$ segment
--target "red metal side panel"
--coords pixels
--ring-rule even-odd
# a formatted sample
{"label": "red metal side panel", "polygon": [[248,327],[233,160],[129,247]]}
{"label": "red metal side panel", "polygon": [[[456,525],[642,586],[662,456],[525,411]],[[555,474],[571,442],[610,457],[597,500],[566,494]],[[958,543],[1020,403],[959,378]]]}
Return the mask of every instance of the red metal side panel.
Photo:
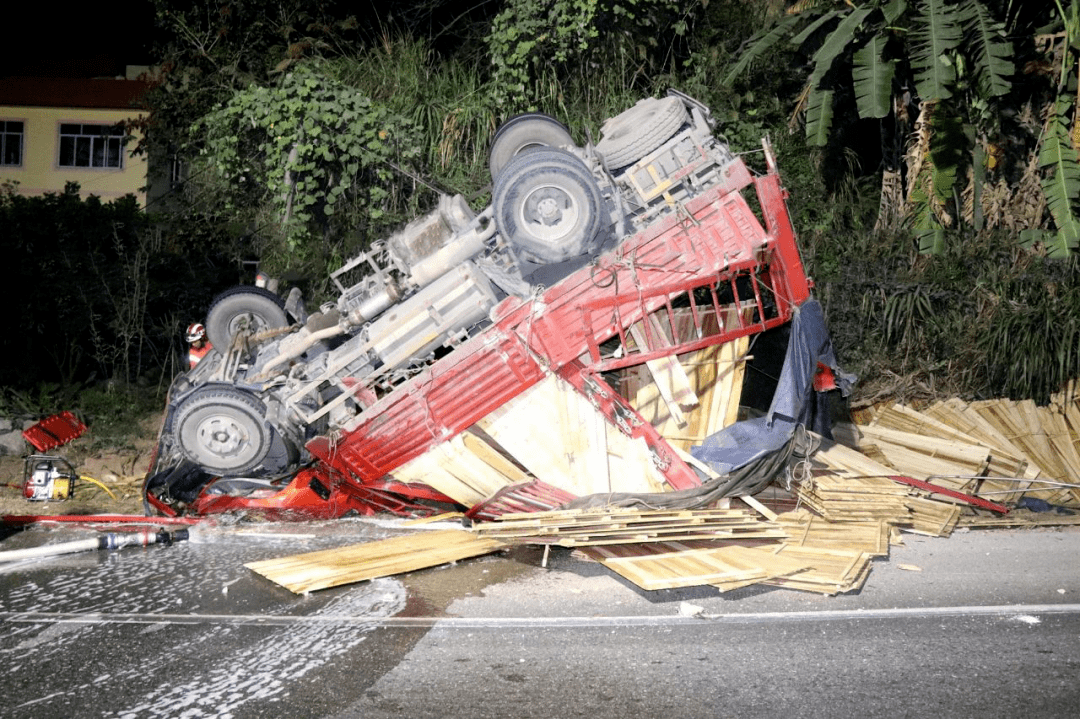
{"label": "red metal side panel", "polygon": [[[620,247],[549,288],[538,299],[507,298],[491,313],[495,324],[390,393],[366,411],[334,441],[316,439],[307,446],[313,454],[334,467],[349,471],[368,484],[463,430],[544,378],[546,370],[556,371],[585,354],[589,348],[608,339],[666,301],[664,296],[642,299],[657,288],[712,277],[732,266],[753,266],[767,256],[773,261],[767,276],[774,280],[770,289],[778,298],[783,322],[789,318],[793,305],[807,298],[808,290],[776,174],[755,181],[770,230],[767,234],[743,197],[729,186],[717,187],[683,204],[683,209],[624,241]],[[598,322],[586,308],[608,304],[611,320]],[[751,182],[740,162],[731,184]]]}
{"label": "red metal side panel", "polygon": [[309,451],[332,466],[351,471],[367,484],[376,481],[393,469],[422,454],[431,447],[459,433],[487,414],[535,384],[545,376],[542,367],[526,353],[517,338],[502,335],[494,327],[472,339],[416,377],[397,388],[363,413],[352,427],[347,428],[335,443],[313,442],[308,445]]}
{"label": "red metal side panel", "polygon": [[[691,218],[680,223],[671,216],[624,242],[617,250],[602,257],[595,266],[583,268],[558,283],[535,301],[507,300],[494,312],[498,325],[508,332],[516,332],[532,350],[546,359],[553,370],[582,356],[591,342],[601,343],[616,333],[616,324],[627,327],[642,318],[643,310],[656,309],[664,303],[663,296],[644,302],[634,293],[637,288],[648,294],[655,287],[693,280],[705,280],[735,263],[753,263],[769,239],[740,194],[719,196],[712,192],[685,204]],[[598,301],[619,297],[619,302],[611,302],[611,322],[606,324],[592,323],[593,318],[583,315],[583,308]]]}
{"label": "red metal side panel", "polygon": [[810,284],[806,276],[795,239],[795,233],[784,201],[785,193],[780,183],[779,175],[773,172],[755,180],[757,190],[770,234],[773,238],[777,260],[770,267],[770,271],[775,277],[774,285],[777,290],[786,290],[786,295],[779,295],[792,304],[781,308],[785,315],[790,314],[791,310],[808,299],[810,295]]}

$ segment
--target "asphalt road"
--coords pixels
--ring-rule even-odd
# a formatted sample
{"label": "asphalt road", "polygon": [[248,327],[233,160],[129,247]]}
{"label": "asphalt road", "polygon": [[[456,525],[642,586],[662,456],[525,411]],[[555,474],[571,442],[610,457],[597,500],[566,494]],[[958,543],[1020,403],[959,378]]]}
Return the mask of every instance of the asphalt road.
{"label": "asphalt road", "polygon": [[[722,595],[710,587],[644,592],[598,565],[578,560],[567,550],[554,550],[545,569],[538,549],[525,548],[398,577],[297,596],[246,570],[244,562],[379,538],[403,531],[395,521],[344,520],[324,523],[240,525],[201,532],[188,544],[73,555],[0,566],[0,717],[613,717],[1074,717],[1080,714],[1080,529],[969,531],[939,540],[909,534],[888,560],[877,560],[866,586],[858,593],[833,597],[786,590],[751,587]],[[85,536],[86,530],[34,528],[0,541],[0,551]]]}

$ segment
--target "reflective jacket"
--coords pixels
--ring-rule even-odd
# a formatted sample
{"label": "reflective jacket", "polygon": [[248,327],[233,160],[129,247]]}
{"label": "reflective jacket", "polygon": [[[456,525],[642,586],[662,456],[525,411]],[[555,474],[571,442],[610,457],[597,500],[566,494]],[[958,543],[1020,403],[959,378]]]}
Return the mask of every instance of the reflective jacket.
{"label": "reflective jacket", "polygon": [[196,347],[192,344],[189,348],[188,357],[189,365],[189,369],[193,369],[212,348],[212,346],[209,342],[205,342],[202,347]]}

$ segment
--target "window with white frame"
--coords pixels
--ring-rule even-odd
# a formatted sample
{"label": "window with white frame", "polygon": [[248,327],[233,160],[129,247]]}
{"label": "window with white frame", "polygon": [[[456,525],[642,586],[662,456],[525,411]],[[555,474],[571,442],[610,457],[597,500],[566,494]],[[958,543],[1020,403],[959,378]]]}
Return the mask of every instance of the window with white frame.
{"label": "window with white frame", "polygon": [[0,121],[0,166],[22,166],[24,124],[23,121],[7,121]]}
{"label": "window with white frame", "polygon": [[122,126],[114,125],[64,123],[60,124],[60,140],[59,163],[60,167],[101,168],[123,168],[123,149],[125,138],[125,132]]}

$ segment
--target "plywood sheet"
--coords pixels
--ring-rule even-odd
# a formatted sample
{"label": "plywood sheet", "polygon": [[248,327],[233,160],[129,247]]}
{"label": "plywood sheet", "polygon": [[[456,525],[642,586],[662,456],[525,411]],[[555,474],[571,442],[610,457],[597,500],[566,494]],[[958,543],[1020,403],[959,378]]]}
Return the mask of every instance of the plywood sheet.
{"label": "plywood sheet", "polygon": [[686,587],[719,582],[746,582],[757,581],[767,578],[768,573],[751,562],[740,561],[724,548],[711,549],[701,549],[639,557],[607,557],[601,563],[645,590],[653,590]]}
{"label": "plywood sheet", "polygon": [[423,483],[439,491],[462,505],[471,506],[491,496],[502,488],[530,480],[529,476],[487,444],[483,439],[466,432],[436,446],[424,454],[395,469],[391,474],[395,480],[406,483]]}
{"label": "plywood sheet", "polygon": [[628,437],[607,422],[601,413],[564,381],[552,375],[528,391],[482,419],[477,426],[534,476],[546,483],[577,496],[611,492],[660,492],[667,487],[663,477],[656,469],[645,441]]}

